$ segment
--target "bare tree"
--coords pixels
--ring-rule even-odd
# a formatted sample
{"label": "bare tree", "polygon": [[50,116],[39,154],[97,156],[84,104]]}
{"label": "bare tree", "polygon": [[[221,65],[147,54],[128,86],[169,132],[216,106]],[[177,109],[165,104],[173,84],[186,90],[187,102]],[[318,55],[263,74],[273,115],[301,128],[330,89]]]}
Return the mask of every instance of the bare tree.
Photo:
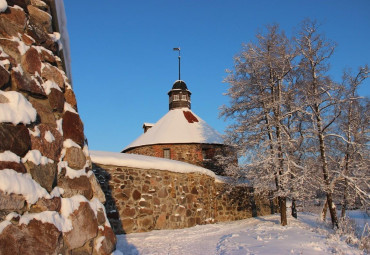
{"label": "bare tree", "polygon": [[286,204],[286,198],[289,191],[287,184],[289,180],[287,172],[286,154],[289,128],[283,127],[285,120],[291,116],[287,111],[291,110],[286,103],[291,88],[288,81],[288,76],[293,68],[292,62],[296,54],[290,42],[283,32],[279,32],[278,25],[267,26],[267,34],[257,34],[258,43],[255,45],[251,43],[244,45],[242,52],[234,58],[235,64],[235,71],[230,73],[225,81],[230,85],[227,94],[231,98],[230,106],[224,106],[221,115],[234,120],[233,125],[229,126],[228,131],[230,141],[239,148],[239,154],[244,156],[248,164],[244,169],[246,174],[254,180],[255,189],[270,187],[274,183],[276,190],[275,194],[278,198],[282,225],[287,225]]}
{"label": "bare tree", "polygon": [[333,200],[333,189],[331,185],[331,179],[328,161],[328,148],[326,142],[326,135],[332,124],[336,121],[340,114],[337,105],[338,101],[337,94],[339,87],[332,81],[328,75],[329,66],[327,61],[332,55],[336,45],[323,37],[318,31],[318,26],[316,22],[305,20],[302,24],[298,37],[296,40],[300,51],[301,57],[299,68],[303,78],[301,84],[301,90],[304,95],[304,101],[307,106],[306,112],[311,118],[313,139],[318,143],[318,152],[320,156],[320,166],[322,174],[324,190],[326,193],[326,197],[333,226],[338,227],[338,221]]}
{"label": "bare tree", "polygon": [[[356,77],[346,73],[343,84],[335,83],[329,75],[329,61],[336,46],[319,33],[317,23],[309,20],[303,21],[297,36],[294,40],[289,40],[277,25],[268,26],[266,33],[256,34],[257,42],[244,45],[242,51],[234,57],[234,68],[225,80],[229,85],[226,95],[230,97],[230,104],[222,108],[220,115],[233,122],[226,131],[229,144],[238,149],[238,154],[245,163],[239,166],[233,165],[229,167],[229,174],[242,178],[247,178],[251,180],[256,191],[268,188],[273,190],[274,197],[278,198],[282,225],[287,225],[286,198],[292,198],[292,216],[297,217],[295,201],[314,197],[318,194],[324,194],[329,210],[333,227],[339,227],[334,201],[335,195],[341,195],[344,213],[349,195],[354,193],[357,198],[368,203],[369,183],[368,171],[370,163],[368,150],[369,144],[368,136],[369,128],[369,102],[364,99],[360,99],[356,93],[358,87],[368,75],[368,67],[362,68]],[[341,193],[334,194],[339,189]],[[223,163],[228,165],[227,159]]]}
{"label": "bare tree", "polygon": [[341,109],[342,113],[338,120],[336,133],[327,135],[332,137],[337,154],[332,156],[337,167],[335,171],[336,178],[333,182],[338,191],[338,195],[342,196],[342,211],[341,216],[344,217],[348,204],[353,204],[355,199],[359,199],[360,203],[365,204],[369,204],[370,180],[368,173],[370,166],[368,144],[369,140],[368,136],[369,128],[369,100],[358,95],[358,88],[369,75],[369,68],[366,66],[360,68],[357,74],[353,75],[348,71],[344,72],[343,79],[343,97],[341,103]]}

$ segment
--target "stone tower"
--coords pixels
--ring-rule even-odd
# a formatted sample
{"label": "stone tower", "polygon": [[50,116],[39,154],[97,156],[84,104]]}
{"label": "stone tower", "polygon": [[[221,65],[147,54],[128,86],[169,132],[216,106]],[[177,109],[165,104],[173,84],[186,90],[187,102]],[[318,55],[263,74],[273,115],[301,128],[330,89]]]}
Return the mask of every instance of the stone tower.
{"label": "stone tower", "polygon": [[110,254],[115,248],[116,239],[107,219],[104,207],[105,197],[91,169],[91,161],[84,135],[84,128],[77,109],[77,104],[69,76],[68,45],[64,15],[63,0],[0,0],[0,255],[4,254]]}
{"label": "stone tower", "polygon": [[171,159],[185,162],[207,168],[219,174],[225,173],[218,165],[216,159],[216,155],[229,155],[236,160],[236,156],[229,147],[225,145],[221,135],[191,110],[191,93],[188,89],[186,83],[182,80],[176,80],[168,94],[169,98],[169,111],[156,124],[143,123],[144,133],[125,148],[121,152],[126,153],[138,154]]}

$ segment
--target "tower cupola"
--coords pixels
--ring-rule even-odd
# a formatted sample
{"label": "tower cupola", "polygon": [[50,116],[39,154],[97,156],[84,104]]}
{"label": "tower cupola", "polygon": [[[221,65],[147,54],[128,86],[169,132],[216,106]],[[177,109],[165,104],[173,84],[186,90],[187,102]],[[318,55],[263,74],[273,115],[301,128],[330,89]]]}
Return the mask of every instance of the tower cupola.
{"label": "tower cupola", "polygon": [[178,108],[187,108],[191,109],[191,93],[188,89],[186,83],[182,80],[177,80],[173,85],[171,90],[168,92],[169,98],[169,110],[175,109]]}

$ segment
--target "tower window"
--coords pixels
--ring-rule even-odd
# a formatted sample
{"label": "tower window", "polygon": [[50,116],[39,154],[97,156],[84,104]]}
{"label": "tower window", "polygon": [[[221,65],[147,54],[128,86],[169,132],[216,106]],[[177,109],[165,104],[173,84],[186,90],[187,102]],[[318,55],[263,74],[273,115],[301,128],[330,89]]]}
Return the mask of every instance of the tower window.
{"label": "tower window", "polygon": [[184,101],[188,100],[187,99],[187,96],[186,95],[182,95],[182,96],[181,100]]}
{"label": "tower window", "polygon": [[173,101],[179,101],[179,95],[174,95],[173,97]]}
{"label": "tower window", "polygon": [[170,159],[171,157],[170,158],[171,152],[170,154],[170,149],[163,149],[163,158],[165,158]]}

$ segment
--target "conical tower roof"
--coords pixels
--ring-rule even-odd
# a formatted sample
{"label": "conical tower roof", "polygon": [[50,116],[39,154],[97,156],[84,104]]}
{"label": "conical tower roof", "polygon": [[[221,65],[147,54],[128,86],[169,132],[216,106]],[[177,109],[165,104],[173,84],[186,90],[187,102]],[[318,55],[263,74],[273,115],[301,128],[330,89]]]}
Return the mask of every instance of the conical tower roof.
{"label": "conical tower roof", "polygon": [[142,146],[158,144],[182,144],[193,143],[216,144],[223,144],[223,140],[221,135],[198,116],[192,112],[189,108],[177,108],[170,111],[165,115],[151,128],[126,147],[122,152],[124,152],[129,149]]}

